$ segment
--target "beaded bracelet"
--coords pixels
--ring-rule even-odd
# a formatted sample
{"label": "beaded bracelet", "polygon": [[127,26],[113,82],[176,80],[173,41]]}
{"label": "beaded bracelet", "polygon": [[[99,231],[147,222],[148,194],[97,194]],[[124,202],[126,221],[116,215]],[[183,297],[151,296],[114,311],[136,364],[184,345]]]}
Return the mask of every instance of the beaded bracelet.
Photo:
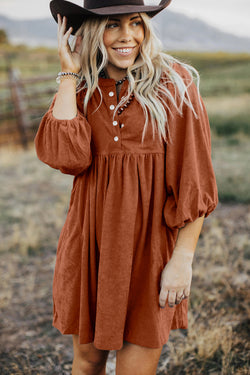
{"label": "beaded bracelet", "polygon": [[80,75],[76,73],[72,72],[59,72],[56,79],[56,82],[59,84],[61,80],[61,78],[73,78],[79,80],[80,80]]}

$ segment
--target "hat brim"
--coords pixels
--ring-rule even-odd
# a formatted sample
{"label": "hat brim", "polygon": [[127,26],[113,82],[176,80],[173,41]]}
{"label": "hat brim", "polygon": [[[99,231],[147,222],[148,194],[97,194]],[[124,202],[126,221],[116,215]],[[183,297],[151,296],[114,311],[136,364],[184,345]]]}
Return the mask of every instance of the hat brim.
{"label": "hat brim", "polygon": [[73,28],[72,35],[74,35],[84,21],[85,17],[93,17],[113,15],[129,14],[134,13],[147,13],[150,17],[154,16],[165,8],[170,4],[171,0],[162,0],[158,6],[152,6],[130,5],[124,5],[107,7],[92,9],[87,9],[72,3],[68,1],[56,0],[52,0],[50,3],[50,8],[52,15],[57,23],[57,16],[58,12],[63,18],[64,15],[67,19],[67,30],[71,27]]}

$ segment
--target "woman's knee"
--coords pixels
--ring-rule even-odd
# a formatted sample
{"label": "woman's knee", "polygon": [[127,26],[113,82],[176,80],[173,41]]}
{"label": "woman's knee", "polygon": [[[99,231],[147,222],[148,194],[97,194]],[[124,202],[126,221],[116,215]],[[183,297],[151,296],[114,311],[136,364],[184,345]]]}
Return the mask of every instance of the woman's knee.
{"label": "woman's knee", "polygon": [[154,349],[141,346],[130,343],[125,341],[123,346],[116,354],[116,365],[117,375],[124,375],[128,374],[141,375],[155,375],[157,370],[158,364],[162,351],[162,347]]}
{"label": "woman's knee", "polygon": [[102,363],[90,363],[89,361],[77,358],[74,358],[72,368],[72,375],[106,375],[105,368],[106,370],[106,363],[100,364]]}
{"label": "woman's knee", "polygon": [[107,358],[110,351],[97,349],[92,343],[86,344],[79,344],[79,336],[73,335],[74,358],[73,365],[73,374],[76,375],[100,375],[105,374],[105,370]]}

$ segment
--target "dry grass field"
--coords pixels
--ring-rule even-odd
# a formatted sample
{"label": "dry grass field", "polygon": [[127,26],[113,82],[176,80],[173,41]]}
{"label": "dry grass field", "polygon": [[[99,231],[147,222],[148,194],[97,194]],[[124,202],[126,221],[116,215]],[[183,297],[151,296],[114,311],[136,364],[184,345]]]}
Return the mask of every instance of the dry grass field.
{"label": "dry grass field", "polygon": [[[201,75],[201,93],[208,111],[212,133],[212,156],[219,192],[220,203],[216,209],[204,222],[194,259],[192,287],[189,302],[189,326],[187,330],[172,330],[168,343],[164,346],[156,375],[231,375],[250,374],[250,294],[249,290],[250,256],[250,152],[250,81],[249,76],[250,54],[203,53],[179,52],[177,57],[196,67]],[[67,375],[71,374],[72,350],[71,337],[62,335],[52,327],[52,284],[57,242],[67,214],[73,178],[50,168],[37,159],[33,143],[26,152],[8,147],[0,148],[0,344],[0,375],[22,374],[27,375]],[[0,58],[0,79],[5,82],[7,64],[11,61],[12,65],[19,69],[23,78],[51,74],[55,76],[59,70],[59,61],[56,50],[43,48],[31,49],[26,46],[9,46],[1,47]],[[107,362],[107,375],[115,375],[116,351],[111,351]],[[8,90],[0,89],[0,104],[8,94]],[[45,82],[32,89],[42,90],[49,85]],[[51,82],[51,89],[56,89],[56,82]],[[33,99],[37,100],[36,95],[32,95]]]}
{"label": "dry grass field", "polygon": [[[63,336],[51,326],[52,318],[52,282],[57,240],[66,216],[72,184],[72,177],[61,173],[46,166],[37,159],[33,144],[28,151],[5,149],[0,150],[0,206],[0,266],[1,278],[0,301],[1,310],[0,329],[0,373],[4,375],[17,374],[33,375],[44,374],[70,374],[72,357],[71,336]],[[172,331],[169,342],[164,346],[158,368],[157,375],[207,374],[214,375],[230,375],[249,374],[249,332],[250,310],[249,302],[250,226],[250,204],[233,204],[219,203],[218,207],[205,221],[196,251],[193,267],[192,289],[189,304],[189,329]],[[107,362],[107,375],[113,375],[115,366],[115,351],[111,351]]]}

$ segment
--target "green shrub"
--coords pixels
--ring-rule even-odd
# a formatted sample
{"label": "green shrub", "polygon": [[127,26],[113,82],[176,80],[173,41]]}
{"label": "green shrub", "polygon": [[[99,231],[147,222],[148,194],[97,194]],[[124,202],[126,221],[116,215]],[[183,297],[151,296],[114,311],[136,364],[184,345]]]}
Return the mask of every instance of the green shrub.
{"label": "green shrub", "polygon": [[245,113],[245,114],[234,116],[232,116],[228,118],[224,116],[214,115],[209,116],[211,129],[213,129],[216,134],[220,136],[229,136],[240,132],[246,134],[246,135],[250,135],[250,119],[249,114]]}

